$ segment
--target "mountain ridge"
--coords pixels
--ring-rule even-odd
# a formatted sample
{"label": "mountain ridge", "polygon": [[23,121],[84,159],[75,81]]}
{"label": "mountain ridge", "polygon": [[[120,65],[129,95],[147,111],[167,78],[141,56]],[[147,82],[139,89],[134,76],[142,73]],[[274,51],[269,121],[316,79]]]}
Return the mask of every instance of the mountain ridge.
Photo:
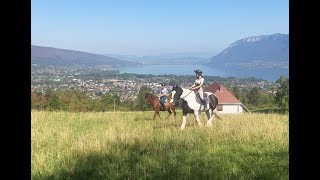
{"label": "mountain ridge", "polygon": [[265,66],[271,68],[273,67],[288,68],[289,58],[289,34],[275,33],[277,34],[267,35],[253,36],[245,38],[238,40],[231,44],[217,55],[210,58],[208,65],[212,66],[233,67],[244,67],[249,66],[261,67]]}
{"label": "mountain ridge", "polygon": [[136,66],[142,64],[138,62],[126,61],[111,57],[103,55],[97,54],[81,51],[49,47],[35,45],[31,45],[31,64],[46,65],[68,66],[77,65],[85,65],[89,66],[100,65],[105,65],[113,67],[122,66]]}

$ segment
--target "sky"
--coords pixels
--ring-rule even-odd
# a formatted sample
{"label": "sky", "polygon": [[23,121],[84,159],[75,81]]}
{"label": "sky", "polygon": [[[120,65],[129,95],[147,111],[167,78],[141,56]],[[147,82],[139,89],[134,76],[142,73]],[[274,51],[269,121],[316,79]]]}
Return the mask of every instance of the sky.
{"label": "sky", "polygon": [[31,0],[31,45],[60,48],[100,54],[111,54],[134,55],[157,55],[171,53],[181,53],[194,52],[215,55],[236,41],[250,36],[267,35],[278,33],[289,34],[289,0],[283,0],[163,0]]}

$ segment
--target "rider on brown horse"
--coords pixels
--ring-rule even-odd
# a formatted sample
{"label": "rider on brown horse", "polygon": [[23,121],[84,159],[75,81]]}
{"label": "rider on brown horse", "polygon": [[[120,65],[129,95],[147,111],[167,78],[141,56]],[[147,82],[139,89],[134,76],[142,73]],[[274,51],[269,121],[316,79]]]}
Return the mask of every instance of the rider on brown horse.
{"label": "rider on brown horse", "polygon": [[161,108],[164,109],[165,109],[164,105],[165,107],[165,102],[167,98],[168,90],[166,88],[164,83],[160,85],[162,86],[161,87],[160,92],[158,96],[160,99]]}

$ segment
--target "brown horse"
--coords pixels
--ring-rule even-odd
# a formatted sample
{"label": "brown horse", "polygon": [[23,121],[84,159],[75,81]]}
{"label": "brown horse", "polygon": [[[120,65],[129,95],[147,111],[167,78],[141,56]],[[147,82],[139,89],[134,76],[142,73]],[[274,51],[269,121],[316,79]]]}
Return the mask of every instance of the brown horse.
{"label": "brown horse", "polygon": [[171,98],[168,95],[164,108],[161,108],[161,103],[160,105],[159,97],[151,94],[146,94],[145,99],[145,103],[150,103],[152,105],[155,112],[153,119],[154,120],[157,114],[161,120],[162,119],[159,114],[159,111],[168,111],[169,113],[169,115],[164,119],[166,119],[172,114],[171,110],[172,110],[174,114],[174,118],[176,118],[175,104],[174,106],[170,101]]}

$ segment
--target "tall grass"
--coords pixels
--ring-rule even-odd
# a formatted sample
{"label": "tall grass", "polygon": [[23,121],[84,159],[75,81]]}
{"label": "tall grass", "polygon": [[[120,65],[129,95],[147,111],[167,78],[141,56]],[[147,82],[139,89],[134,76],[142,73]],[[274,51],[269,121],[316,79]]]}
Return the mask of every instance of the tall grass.
{"label": "tall grass", "polygon": [[[152,120],[154,112],[107,112],[85,113],[57,112],[46,112],[32,111],[32,166],[32,179],[288,179],[288,115],[270,114],[260,114],[256,113],[236,115],[224,115],[222,120],[216,119],[211,128],[203,127],[198,127],[193,115],[187,115],[187,128],[181,132],[180,128],[182,117],[181,112],[178,112],[176,121],[172,117],[166,120]],[[203,112],[201,118],[202,122],[206,122],[206,118]],[[163,112],[162,117],[168,115]]]}

